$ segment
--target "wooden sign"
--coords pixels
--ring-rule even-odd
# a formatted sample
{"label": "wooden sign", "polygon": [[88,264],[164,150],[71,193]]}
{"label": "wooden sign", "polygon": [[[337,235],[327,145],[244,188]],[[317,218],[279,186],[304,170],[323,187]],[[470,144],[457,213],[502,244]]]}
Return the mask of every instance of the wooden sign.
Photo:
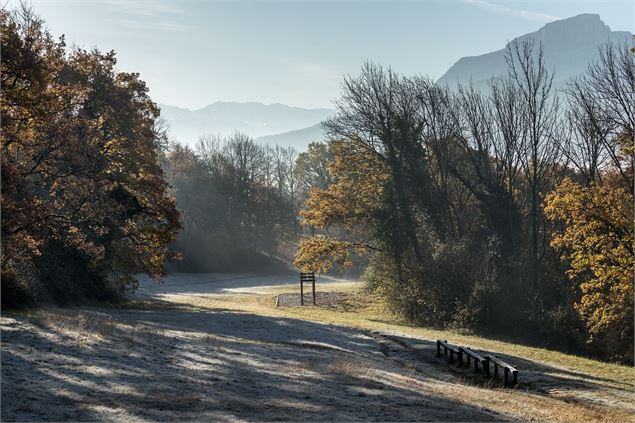
{"label": "wooden sign", "polygon": [[304,305],[304,291],[303,286],[304,282],[310,282],[312,285],[312,295],[313,305],[317,304],[316,303],[315,279],[315,272],[309,272],[305,273],[300,273],[300,287],[301,305]]}

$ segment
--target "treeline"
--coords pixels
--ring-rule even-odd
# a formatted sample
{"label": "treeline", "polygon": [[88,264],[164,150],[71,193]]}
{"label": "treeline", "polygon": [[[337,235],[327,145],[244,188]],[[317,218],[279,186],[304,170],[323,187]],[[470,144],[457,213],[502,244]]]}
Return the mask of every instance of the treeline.
{"label": "treeline", "polygon": [[143,272],[157,278],[164,274],[164,262],[171,255],[170,247],[179,229],[179,214],[171,197],[159,162],[166,139],[158,121],[159,109],[149,98],[147,87],[138,74],[117,72],[114,52],[102,53],[96,50],[67,49],[63,39],[54,40],[41,21],[27,6],[14,11],[0,10],[2,96],[1,171],[2,238],[1,281],[3,306],[19,306],[41,301],[52,301],[63,304],[89,299],[104,300],[113,298],[136,283],[133,274]]}
{"label": "treeline", "polygon": [[182,214],[183,229],[177,238],[174,248],[181,254],[181,260],[173,264],[175,270],[188,271],[229,272],[233,271],[272,270],[287,266],[283,260],[284,250],[280,248],[282,243],[296,238],[299,230],[298,208],[303,190],[302,175],[297,169],[296,161],[299,154],[292,148],[271,147],[257,144],[245,134],[237,133],[228,137],[202,136],[195,150],[176,144],[171,146],[165,158],[164,167],[168,180],[173,188],[178,208]]}
{"label": "treeline", "polygon": [[169,141],[156,104],[149,97],[147,87],[138,74],[117,72],[115,52],[103,53],[96,50],[68,49],[63,38],[54,40],[39,17],[26,5],[12,11],[5,9],[0,13],[2,58],[2,305],[15,307],[44,302],[66,304],[89,300],[111,300],[136,286],[135,273],[146,273],[157,279],[166,273],[166,262],[172,270],[221,272],[287,269],[301,229],[298,214],[309,187],[326,186],[326,155],[319,145],[299,155],[294,149],[259,145],[240,132],[224,138],[204,135],[194,150]]}
{"label": "treeline", "polygon": [[[512,43],[507,50],[508,76],[492,79],[487,90],[478,91],[468,85],[452,91],[426,78],[403,76],[369,63],[357,78],[345,78],[336,116],[324,124],[330,138],[329,185],[311,190],[302,213],[305,223],[321,229],[322,233],[301,242],[295,264],[307,270],[326,271],[337,263],[347,266],[353,253],[369,254],[372,262],[365,275],[372,287],[385,296],[392,308],[413,323],[469,330],[633,363],[633,140],[635,124],[635,60],[625,45],[604,45],[599,60],[561,93],[552,88],[553,74],[544,61],[541,46],[528,42]],[[346,237],[334,236],[332,231],[346,233]]]}

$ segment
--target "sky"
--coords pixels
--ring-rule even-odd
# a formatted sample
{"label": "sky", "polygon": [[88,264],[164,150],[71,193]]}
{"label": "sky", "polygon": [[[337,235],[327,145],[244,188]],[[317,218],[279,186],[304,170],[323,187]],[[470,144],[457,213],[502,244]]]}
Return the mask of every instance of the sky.
{"label": "sky", "polygon": [[[338,96],[343,75],[357,75],[363,62],[371,60],[405,74],[422,74],[437,79],[459,58],[498,50],[515,37],[538,29],[548,22],[582,13],[596,13],[614,30],[634,31],[634,0],[473,0],[349,1],[321,0],[308,1],[226,0],[30,0],[31,4],[55,36],[64,34],[68,45],[117,51],[118,70],[139,72],[150,88],[150,93],[155,102],[194,109],[219,101],[278,103],[302,107],[331,107]],[[8,0],[9,8],[18,2]]]}

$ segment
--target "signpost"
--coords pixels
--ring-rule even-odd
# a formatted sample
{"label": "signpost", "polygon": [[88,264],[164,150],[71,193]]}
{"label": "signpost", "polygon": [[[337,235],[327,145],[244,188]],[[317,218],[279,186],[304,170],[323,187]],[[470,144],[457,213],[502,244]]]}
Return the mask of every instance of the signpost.
{"label": "signpost", "polygon": [[300,273],[300,287],[301,305],[304,306],[304,291],[303,286],[304,282],[311,282],[312,286],[312,295],[313,305],[317,304],[316,303],[315,279],[314,272],[309,272],[305,273]]}

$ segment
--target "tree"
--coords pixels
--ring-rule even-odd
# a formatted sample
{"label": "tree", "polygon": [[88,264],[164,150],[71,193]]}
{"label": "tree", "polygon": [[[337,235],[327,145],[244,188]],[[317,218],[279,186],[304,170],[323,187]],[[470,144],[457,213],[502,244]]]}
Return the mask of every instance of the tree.
{"label": "tree", "polygon": [[418,237],[418,224],[423,214],[436,222],[436,215],[430,207],[432,195],[432,180],[428,172],[428,157],[422,135],[425,126],[416,89],[417,81],[402,77],[391,70],[370,63],[364,65],[358,78],[346,78],[343,84],[343,94],[337,105],[337,115],[323,123],[330,138],[336,140],[355,140],[385,165],[390,175],[383,193],[384,217],[379,219],[381,226],[383,249],[390,251],[398,263],[410,258],[420,264],[425,256],[424,240]]}
{"label": "tree", "polygon": [[309,144],[307,151],[299,153],[296,162],[296,172],[300,189],[307,193],[312,188],[318,188],[323,189],[327,187],[332,181],[329,171],[329,167],[328,163],[333,159],[333,154],[327,143],[319,142],[314,142]]}
{"label": "tree", "polygon": [[60,302],[74,301],[82,297],[107,298],[135,285],[134,273],[144,272],[158,279],[165,273],[164,263],[171,253],[169,247],[179,228],[179,218],[160,167],[159,159],[165,136],[158,121],[159,110],[149,97],[147,87],[138,74],[115,72],[115,54],[77,49],[67,53],[63,39],[56,43],[44,28],[44,23],[27,7],[12,12],[2,11],[0,15],[2,30],[2,179],[2,243],[3,293],[11,294],[17,290],[30,291],[30,296],[38,296],[36,286],[44,286],[39,294],[52,296]]}
{"label": "tree", "polygon": [[[327,272],[336,264],[343,267],[352,264],[349,257],[352,252],[360,254],[369,249],[378,250],[371,242],[376,221],[374,214],[381,206],[382,193],[389,176],[384,164],[358,140],[354,139],[349,141],[332,141],[328,144],[334,158],[328,162],[329,179],[333,182],[324,188],[315,187],[310,190],[303,209],[300,213],[304,224],[318,228],[325,232],[327,236],[320,234],[301,241],[296,254],[295,265],[306,271]],[[328,236],[329,232],[337,232],[338,237]]]}
{"label": "tree", "polygon": [[633,179],[629,177],[627,170],[633,166],[632,156],[625,161],[620,152],[619,144],[614,141],[619,137],[631,140],[635,139],[635,104],[632,100],[635,96],[635,58],[626,45],[614,44],[610,43],[599,48],[599,59],[588,66],[586,73],[573,82],[569,91],[569,100],[584,111],[584,118],[590,126],[591,135],[599,139],[593,141],[602,144],[602,153],[607,154],[613,168],[623,180],[626,185],[633,189]]}
{"label": "tree", "polygon": [[585,187],[566,178],[545,200],[545,211],[548,217],[563,224],[563,231],[553,234],[552,245],[556,248],[563,249],[570,266],[567,273],[579,288],[580,296],[574,306],[586,324],[590,335],[589,341],[610,358],[631,362],[633,355],[633,300],[633,276],[635,269],[635,256],[633,252],[633,193],[621,183],[618,175],[614,173],[605,175],[603,182]]}
{"label": "tree", "polygon": [[536,50],[533,40],[511,42],[506,55],[509,73],[516,86],[523,104],[524,124],[526,131],[526,139],[520,162],[528,189],[528,211],[529,215],[530,259],[529,275],[531,287],[536,293],[540,288],[540,267],[545,247],[541,233],[541,196],[550,188],[551,178],[559,152],[557,141],[557,134],[559,118],[559,99],[553,92],[553,79],[556,73],[548,71],[544,59],[543,48],[541,43]]}
{"label": "tree", "polygon": [[261,270],[274,265],[279,246],[293,236],[297,217],[294,211],[295,181],[287,174],[293,170],[289,162],[295,161],[295,151],[288,148],[261,146],[245,134],[235,133],[227,137],[203,135],[194,151],[176,144],[169,147],[165,166],[171,176],[178,207],[182,213],[184,228],[175,245],[175,249],[182,253],[183,261],[178,264],[179,271],[243,271],[248,268]]}
{"label": "tree", "polygon": [[575,136],[568,154],[582,178],[584,185],[567,178],[546,197],[545,212],[548,218],[559,223],[561,229],[553,231],[552,246],[562,250],[569,265],[567,272],[579,292],[575,307],[587,327],[590,343],[610,358],[633,362],[633,273],[635,269],[635,258],[633,252],[633,183],[635,108],[632,99],[635,94],[635,59],[625,45],[610,44],[600,49],[600,59],[589,66],[587,73],[572,82],[567,93],[576,117],[568,121],[573,124]]}

